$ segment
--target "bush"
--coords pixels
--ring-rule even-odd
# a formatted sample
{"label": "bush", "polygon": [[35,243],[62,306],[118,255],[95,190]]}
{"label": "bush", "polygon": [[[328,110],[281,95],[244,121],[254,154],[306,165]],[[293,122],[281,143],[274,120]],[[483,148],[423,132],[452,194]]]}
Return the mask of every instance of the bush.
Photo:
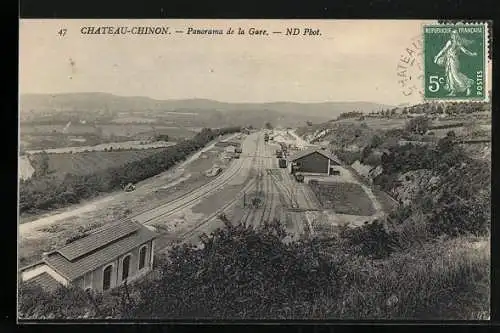
{"label": "bush", "polygon": [[390,235],[386,230],[384,226],[384,222],[376,220],[371,223],[367,223],[358,228],[349,229],[343,230],[342,237],[348,240],[349,246],[358,247],[360,248],[360,253],[364,256],[376,258],[383,258],[389,255],[393,250],[395,244]]}
{"label": "bush", "polygon": [[422,134],[426,132],[429,128],[430,124],[430,119],[425,116],[421,116],[412,119],[408,121],[405,127],[406,130],[417,134]]}
{"label": "bush", "polygon": [[391,192],[399,183],[398,179],[396,174],[387,174],[383,173],[373,179],[373,184],[379,186],[381,190],[389,192]]}
{"label": "bush", "polygon": [[336,150],[338,151],[335,151],[335,155],[343,162],[348,165],[351,165],[356,161],[361,159],[361,152],[356,152],[340,150]]}
{"label": "bush", "polygon": [[364,165],[365,164],[372,166],[377,166],[381,164],[381,157],[382,156],[371,153],[361,161]]}
{"label": "bush", "polygon": [[20,299],[21,316],[33,318],[80,318],[84,317],[103,318],[110,316],[117,319],[161,318],[264,319],[469,319],[479,312],[489,312],[489,257],[486,245],[480,242],[477,250],[470,246],[472,239],[440,240],[413,246],[407,250],[395,251],[391,234],[379,222],[354,230],[341,230],[340,235],[326,239],[304,239],[286,244],[281,241],[284,229],[279,222],[275,221],[258,230],[240,225],[218,229],[205,239],[203,249],[186,244],[173,247],[168,256],[156,260],[156,278],[149,278],[129,287],[129,292],[120,288],[107,295],[93,294],[87,295],[79,289],[65,288],[51,294],[34,288],[29,293],[23,287]]}

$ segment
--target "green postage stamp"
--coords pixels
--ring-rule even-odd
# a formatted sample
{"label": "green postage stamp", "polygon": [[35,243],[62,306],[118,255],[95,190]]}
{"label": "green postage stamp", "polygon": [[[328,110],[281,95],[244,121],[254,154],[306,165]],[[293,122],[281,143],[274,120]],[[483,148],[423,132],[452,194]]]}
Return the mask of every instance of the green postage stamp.
{"label": "green postage stamp", "polygon": [[487,24],[435,24],[433,25],[425,25],[423,33],[424,47],[424,99],[429,100],[439,100],[458,101],[462,100],[473,101],[484,101],[488,99],[486,58],[487,50]]}

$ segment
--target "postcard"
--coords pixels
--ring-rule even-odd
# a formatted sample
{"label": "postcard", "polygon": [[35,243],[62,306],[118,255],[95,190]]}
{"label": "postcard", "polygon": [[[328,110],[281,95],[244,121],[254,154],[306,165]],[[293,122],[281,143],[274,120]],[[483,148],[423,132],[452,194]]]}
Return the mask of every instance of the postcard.
{"label": "postcard", "polygon": [[166,321],[187,322],[251,320],[490,320],[491,93],[492,89],[491,22],[419,20],[201,20],[20,19],[19,80],[18,321],[24,323],[58,321]]}

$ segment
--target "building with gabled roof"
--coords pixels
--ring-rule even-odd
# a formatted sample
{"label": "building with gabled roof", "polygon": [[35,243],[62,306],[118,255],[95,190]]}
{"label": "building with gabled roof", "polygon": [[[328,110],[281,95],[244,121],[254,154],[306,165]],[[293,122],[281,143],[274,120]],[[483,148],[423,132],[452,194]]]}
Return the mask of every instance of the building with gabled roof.
{"label": "building with gabled roof", "polygon": [[36,264],[21,268],[21,277],[24,282],[31,283],[36,283],[51,290],[57,284],[66,286],[72,284],[82,288],[95,290],[100,292],[109,290],[126,282],[131,282],[151,271],[153,265],[154,249],[154,242],[158,235],[156,232],[135,221],[125,220],[102,227],[82,238],[76,240],[54,251],[44,254],[42,260]]}
{"label": "building with gabled roof", "polygon": [[323,175],[340,175],[343,169],[341,161],[332,153],[325,149],[312,148],[299,151],[288,158],[290,171],[294,170],[300,174]]}

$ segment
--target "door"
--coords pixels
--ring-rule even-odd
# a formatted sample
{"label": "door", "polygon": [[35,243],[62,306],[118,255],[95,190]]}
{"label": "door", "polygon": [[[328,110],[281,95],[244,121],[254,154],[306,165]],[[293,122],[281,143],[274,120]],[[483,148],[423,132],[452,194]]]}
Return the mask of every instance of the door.
{"label": "door", "polygon": [[112,266],[111,264],[104,269],[103,276],[103,290],[105,291],[110,289],[111,285]]}
{"label": "door", "polygon": [[147,250],[147,246],[143,246],[140,250],[139,255],[139,270],[143,269],[145,267],[146,257]]}
{"label": "door", "polygon": [[130,265],[130,260],[131,256],[129,255],[128,255],[123,259],[122,270],[122,282],[123,282],[129,277]]}

